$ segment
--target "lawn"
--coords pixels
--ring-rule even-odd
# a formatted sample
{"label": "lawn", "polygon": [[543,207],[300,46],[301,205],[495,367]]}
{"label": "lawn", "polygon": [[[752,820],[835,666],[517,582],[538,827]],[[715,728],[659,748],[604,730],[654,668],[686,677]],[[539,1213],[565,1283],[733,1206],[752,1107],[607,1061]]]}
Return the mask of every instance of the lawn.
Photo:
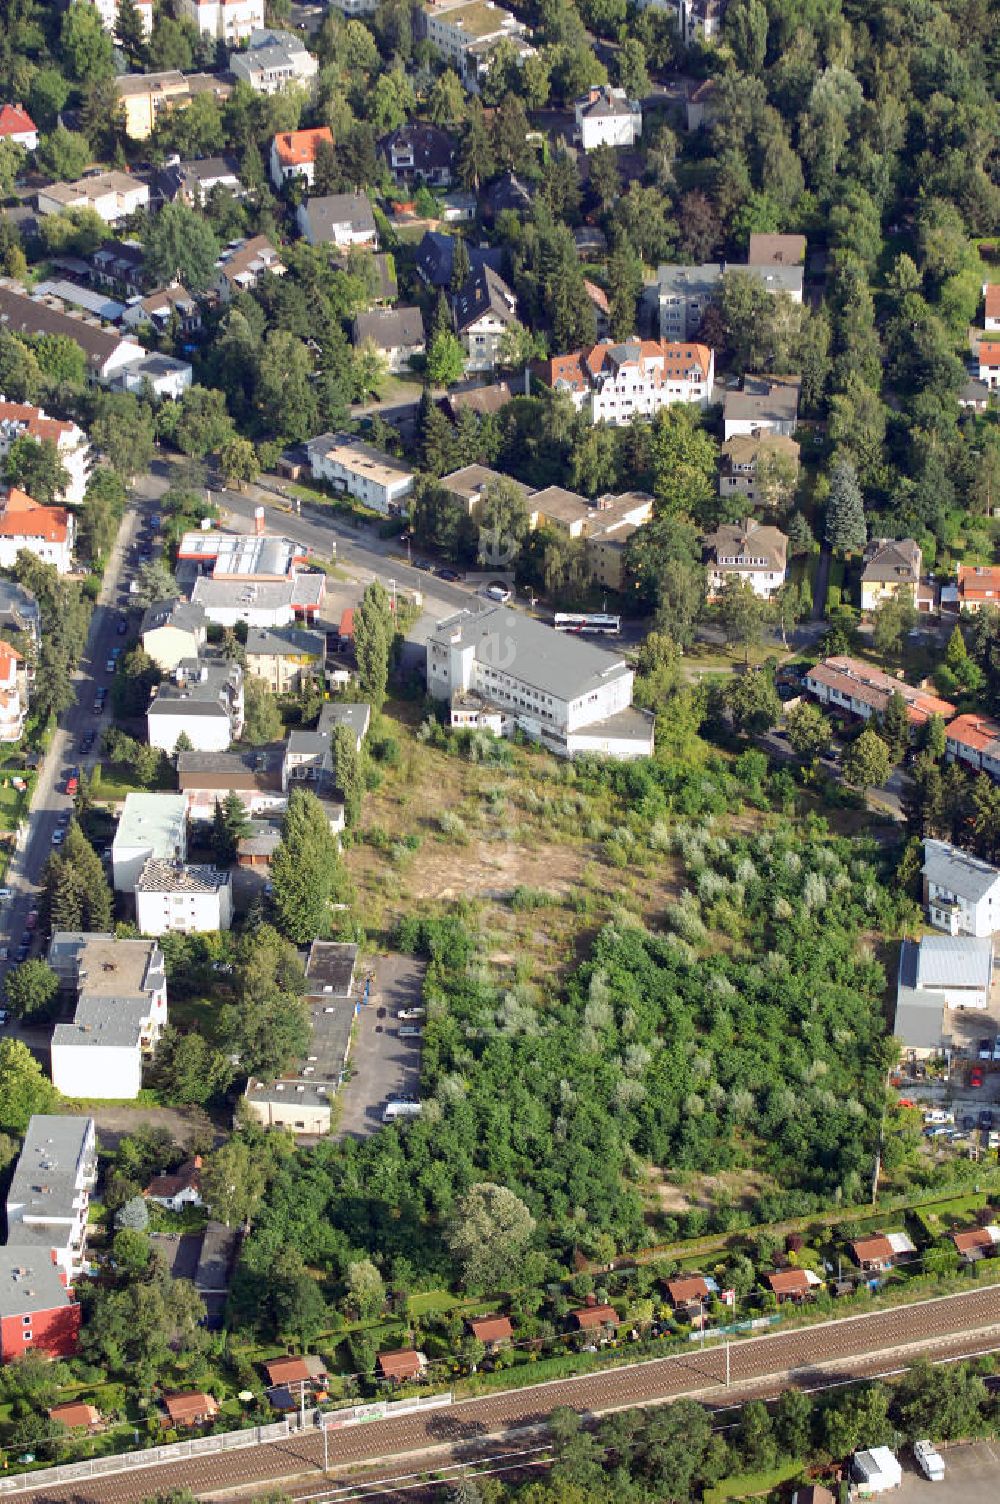
{"label": "lawn", "polygon": [[121,765],[106,763],[100,763],[100,781],[92,790],[94,800],[111,802],[123,801],[128,794],[134,792],[150,792],[163,791],[176,792],[176,779],[171,768],[162,768],[160,776],[147,785],[130,776],[129,770]]}
{"label": "lawn", "polygon": [[407,1302],[408,1316],[413,1317],[424,1317],[432,1315],[447,1315],[460,1301],[445,1290],[431,1290],[410,1295]]}
{"label": "lawn", "polygon": [[704,1492],[704,1504],[725,1504],[731,1500],[740,1500],[750,1497],[768,1494],[782,1483],[803,1473],[806,1467],[804,1462],[797,1460],[787,1460],[772,1469],[730,1477]]}
{"label": "lawn", "polygon": [[986,1193],[974,1193],[913,1209],[912,1215],[929,1239],[935,1240],[951,1232],[974,1224],[977,1213],[989,1203]]}

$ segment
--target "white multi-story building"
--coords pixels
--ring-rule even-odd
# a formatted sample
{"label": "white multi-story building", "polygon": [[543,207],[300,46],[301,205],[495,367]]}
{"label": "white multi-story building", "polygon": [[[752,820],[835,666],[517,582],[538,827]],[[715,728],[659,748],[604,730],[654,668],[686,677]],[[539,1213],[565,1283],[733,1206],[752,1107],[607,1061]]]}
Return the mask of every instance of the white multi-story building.
{"label": "white multi-story building", "polygon": [[492,371],[495,367],[504,333],[517,317],[517,304],[515,295],[495,270],[484,264],[473,270],[454,299],[453,310],[454,325],[466,355],[466,372]]}
{"label": "white multi-story building", "polygon": [[53,183],[37,192],[37,205],[39,213],[46,215],[81,209],[93,210],[106,224],[114,224],[139,210],[149,207],[149,186],[145,181],[118,171],[109,171],[90,178],[84,178],[72,183]]}
{"label": "white multi-story building", "polygon": [[338,491],[351,495],[372,509],[386,516],[403,512],[406,499],[412,492],[415,478],[414,472],[402,462],[358,438],[344,434],[324,434],[308,442],[307,446],[313,478],[327,481]]}
{"label": "white multi-story building", "polygon": [[[117,23],[120,0],[93,0],[94,4],[104,28],[115,37],[117,34]],[[135,0],[135,4],[141,20],[144,33],[147,37],[151,35],[153,24],[153,0]]]}
{"label": "white multi-story building", "polygon": [[113,884],[117,892],[134,892],[135,884],[146,862],[151,858],[184,862],[187,852],[187,800],[183,794],[165,793],[128,793],[126,797],[112,846]]}
{"label": "white multi-story building", "polygon": [[728,580],[736,578],[750,584],[755,594],[769,600],[784,584],[787,564],[787,537],[776,528],[761,524],[751,517],[737,524],[723,524],[705,539],[707,575],[707,595],[710,600],[721,594]]}
{"label": "white multi-story building", "polygon": [[508,39],[523,56],[533,51],[527,43],[528,27],[492,0],[428,0],[422,7],[426,37],[453,66],[468,88],[476,91],[479,79],[488,68],[489,55],[501,39]]}
{"label": "white multi-story building", "polygon": [[924,725],[934,714],[946,719],[954,713],[954,706],[923,689],[915,687],[882,671],[863,661],[844,655],[836,655],[821,661],[808,671],[803,682],[806,690],[822,704],[868,721],[872,716],[883,717],[893,694],[899,694],[905,701],[911,726],[917,728]]}
{"label": "white multi-story building", "polygon": [[223,659],[182,659],[175,668],[173,680],[162,682],[155,688],[147,712],[147,728],[149,745],[173,753],[180,737],[185,734],[193,749],[203,751],[224,751],[241,735],[244,722],[243,670],[237,662]]}
{"label": "white multi-story building", "polygon": [[200,33],[228,43],[238,42],[265,26],[265,0],[176,0],[179,19],[192,21]]}
{"label": "white multi-story building", "polygon": [[288,31],[265,29],[252,32],[246,41],[244,49],[230,54],[230,70],[237,79],[245,82],[257,93],[272,95],[293,83],[307,85],[318,71],[318,60],[304,45],[300,37]]}
{"label": "white multi-story building", "polygon": [[651,754],[653,747],[653,720],[632,709],[633,671],[623,659],[508,608],[499,607],[476,614],[464,610],[438,623],[426,642],[427,692],[450,703],[451,725],[508,734],[518,729],[564,756],[592,753],[625,760]]}
{"label": "white multi-story building", "polygon": [[586,153],[602,145],[609,145],[613,147],[632,147],[642,135],[642,109],[639,101],[629,99],[625,90],[602,85],[592,87],[580,98],[575,101],[575,121],[582,148]]}
{"label": "white multi-story building", "polygon": [[137,926],[142,934],[157,936],[167,933],[216,932],[229,929],[232,921],[232,884],[230,874],[218,868],[205,865],[186,865],[182,863],[151,858],[145,864],[135,884]]}
{"label": "white multi-story building", "polygon": [[64,1274],[67,1285],[72,1285],[83,1268],[90,1194],[98,1177],[95,1123],[91,1117],[37,1114],[30,1118],[6,1201],[7,1248],[40,1251]]}
{"label": "white multi-story building", "polygon": [[55,567],[60,574],[69,573],[72,568],[73,545],[75,536],[75,516],[64,507],[43,506],[17,487],[11,487],[0,505],[0,567],[13,570],[19,552],[25,550]]}
{"label": "white multi-story building", "polygon": [[635,340],[619,342],[604,341],[590,348],[538,362],[533,368],[545,385],[568,394],[577,410],[593,421],[620,427],[638,417],[648,417],[677,402],[707,404],[711,397],[714,380],[714,352],[707,346],[694,343]]}
{"label": "white multi-story building", "polygon": [[0,640],[0,742],[18,742],[23,733],[28,707],[28,687],[25,660],[18,651],[4,640]]}
{"label": "white multi-story building", "polygon": [[143,1062],[151,1058],[167,1020],[167,989],[163,954],[154,940],[120,940],[109,934],[79,934],[57,931],[50,944],[49,962],[63,986],[78,992],[73,1022],[56,1025],[51,1041],[51,1072],[54,1085],[67,1096],[116,1100],[134,1099],[141,1089]]}
{"label": "white multi-story building", "polygon": [[62,498],[75,506],[83,502],[90,468],[91,454],[89,442],[83,431],[72,421],[49,418],[42,408],[0,399],[0,459],[6,458],[12,444],[19,438],[26,436],[40,443],[47,440],[55,445],[61,462],[69,478]]}
{"label": "white multi-story building", "polygon": [[954,936],[969,935],[980,938],[991,936],[1000,926],[1000,870],[947,842],[924,838],[923,895],[930,923]]}

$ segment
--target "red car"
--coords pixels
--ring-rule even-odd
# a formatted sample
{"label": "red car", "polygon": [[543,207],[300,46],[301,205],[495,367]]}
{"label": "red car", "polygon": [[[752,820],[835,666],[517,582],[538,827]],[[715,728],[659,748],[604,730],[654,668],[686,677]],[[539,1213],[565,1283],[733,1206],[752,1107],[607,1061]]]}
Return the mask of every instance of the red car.
{"label": "red car", "polygon": [[898,1099],[897,1106],[901,1109],[913,1109],[917,1107],[916,1101],[910,1098],[902,1097]]}
{"label": "red car", "polygon": [[38,925],[39,913],[37,909],[32,909],[29,913],[26,920],[26,929],[29,931],[34,931]]}
{"label": "red car", "polygon": [[969,1082],[969,1087],[975,1089],[982,1088],[984,1083],[984,1074],[981,1068],[975,1067],[970,1071]]}

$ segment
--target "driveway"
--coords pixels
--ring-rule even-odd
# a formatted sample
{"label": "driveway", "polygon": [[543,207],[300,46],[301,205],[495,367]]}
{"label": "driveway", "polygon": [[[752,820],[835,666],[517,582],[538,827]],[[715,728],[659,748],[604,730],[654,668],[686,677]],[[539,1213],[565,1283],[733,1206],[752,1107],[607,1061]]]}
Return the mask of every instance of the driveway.
{"label": "driveway", "polygon": [[934,1484],[916,1471],[911,1456],[900,1457],[904,1467],[903,1485],[891,1495],[895,1504],[964,1504],[994,1504],[1000,1496],[1000,1446],[994,1441],[939,1448],[945,1464],[945,1478]]}
{"label": "driveway", "polygon": [[425,964],[411,957],[394,953],[377,958],[374,965],[375,977],[371,1001],[358,1011],[350,1057],[351,1077],[339,1093],[339,1117],[336,1137],[366,1137],[381,1128],[386,1101],[406,1095],[418,1097],[420,1081],[420,1041],[399,1038],[398,1010],[421,1005]]}

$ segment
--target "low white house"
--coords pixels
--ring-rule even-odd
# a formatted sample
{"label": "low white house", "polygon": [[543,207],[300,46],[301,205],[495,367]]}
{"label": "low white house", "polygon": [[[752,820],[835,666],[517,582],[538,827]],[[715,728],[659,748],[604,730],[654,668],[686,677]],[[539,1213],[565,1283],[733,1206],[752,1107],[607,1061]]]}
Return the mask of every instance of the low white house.
{"label": "low white house", "polygon": [[415,474],[407,465],[364,441],[348,434],[324,434],[310,441],[307,446],[313,478],[327,481],[337,490],[351,495],[372,509],[386,516],[402,513],[406,499],[413,490]]}
{"label": "low white house", "polygon": [[922,869],[924,901],[930,923],[954,936],[965,935],[981,938],[990,937],[1000,926],[1000,870],[947,842],[924,838],[924,864]]}
{"label": "low white house", "polygon": [[278,92],[290,84],[298,83],[307,86],[318,70],[318,60],[305,46],[299,36],[289,31],[264,28],[253,32],[247,37],[243,50],[231,53],[229,61],[230,70],[236,78],[248,84],[255,92],[268,95]]}
{"label": "low white house", "polygon": [[265,7],[264,0],[175,0],[179,19],[192,22],[201,35],[230,43],[237,42],[265,26]]}
{"label": "low white house", "polygon": [[126,797],[112,846],[113,884],[117,892],[133,892],[141,871],[150,858],[184,862],[187,852],[187,799],[184,794],[164,793],[128,793]]}
{"label": "low white house", "polygon": [[149,205],[149,186],[145,181],[118,171],[111,171],[89,178],[84,178],[72,183],[54,183],[38,191],[37,198],[38,213],[45,215],[80,209],[90,209],[108,224],[113,224],[141,209],[147,209]]}
{"label": "low white house", "polygon": [[75,515],[64,507],[44,506],[17,487],[11,487],[6,496],[0,503],[0,567],[11,569],[15,568],[18,552],[28,551],[45,563],[52,564],[61,575],[71,572],[75,534]]}
{"label": "low white house", "polygon": [[229,872],[207,865],[186,865],[180,862],[151,858],[144,865],[135,885],[137,926],[142,934],[157,936],[167,933],[188,933],[215,932],[230,929],[232,920],[232,882]]}
{"label": "low white house", "polygon": [[868,1497],[898,1488],[902,1482],[902,1468],[895,1455],[888,1447],[880,1446],[855,1453],[852,1462],[851,1472],[859,1494]]}
{"label": "low white house", "polygon": [[343,193],[311,197],[297,209],[297,221],[300,232],[311,245],[332,245],[342,250],[357,248],[378,249],[378,235],[371,202],[365,193]]}
{"label": "low white house", "polygon": [[709,600],[718,597],[730,579],[735,578],[750,584],[755,594],[763,599],[771,599],[784,583],[787,564],[787,538],[777,527],[761,524],[750,516],[740,523],[723,525],[704,539],[707,571],[707,592]]}
{"label": "low white house", "polygon": [[592,87],[580,98],[575,101],[575,119],[580,141],[584,151],[588,152],[602,145],[617,147],[632,147],[642,134],[642,109],[639,101],[629,99],[625,90],[603,85]]}

